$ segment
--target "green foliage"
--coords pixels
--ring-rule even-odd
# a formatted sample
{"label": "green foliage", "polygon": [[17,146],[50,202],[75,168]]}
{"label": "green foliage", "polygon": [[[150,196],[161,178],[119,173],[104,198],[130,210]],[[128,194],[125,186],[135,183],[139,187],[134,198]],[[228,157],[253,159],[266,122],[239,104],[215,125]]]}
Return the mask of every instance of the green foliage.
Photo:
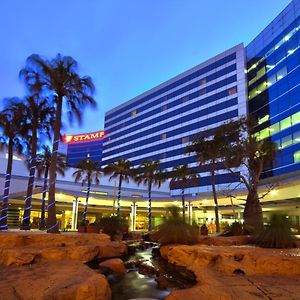
{"label": "green foliage", "polygon": [[100,219],[99,222],[99,226],[103,233],[107,234],[113,239],[115,235],[122,233],[126,233],[128,230],[128,225],[126,220],[118,216],[113,216],[111,217],[105,217]]}
{"label": "green foliage", "polygon": [[159,226],[157,231],[156,231],[151,235],[151,239],[158,242],[163,245],[170,244],[193,244],[197,243],[198,237],[198,229],[182,221],[180,217],[179,212],[180,211],[178,207],[173,206],[168,208],[168,212],[169,216],[165,222]]}
{"label": "green foliage", "polygon": [[82,220],[79,222],[79,226],[87,226],[88,224],[86,220]]}
{"label": "green foliage", "polygon": [[98,223],[94,222],[92,223],[91,223],[87,226],[91,226],[95,227],[99,225]]}
{"label": "green foliage", "polygon": [[244,234],[243,226],[242,224],[238,222],[234,222],[226,227],[224,231],[221,235],[224,236],[239,236]]}
{"label": "green foliage", "polygon": [[289,219],[285,215],[281,214],[275,214],[271,216],[269,225],[260,232],[255,238],[255,242],[258,246],[266,248],[289,248],[293,247],[294,239],[291,232]]}

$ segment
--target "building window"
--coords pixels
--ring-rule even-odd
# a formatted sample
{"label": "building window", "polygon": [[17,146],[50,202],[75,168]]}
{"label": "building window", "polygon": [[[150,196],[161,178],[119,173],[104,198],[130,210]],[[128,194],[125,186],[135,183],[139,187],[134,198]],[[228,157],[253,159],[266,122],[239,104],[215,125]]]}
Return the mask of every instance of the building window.
{"label": "building window", "polygon": [[199,83],[201,85],[206,84],[207,83],[207,79],[205,78],[204,78],[200,80]]}
{"label": "building window", "polygon": [[280,130],[279,123],[278,122],[270,126],[270,134],[272,135],[278,133]]}
{"label": "building window", "polygon": [[260,118],[258,118],[258,124],[261,124],[269,120],[269,115],[268,114]]}
{"label": "building window", "polygon": [[270,133],[269,128],[266,128],[260,131],[260,139],[264,139],[270,136]]}
{"label": "building window", "polygon": [[133,117],[137,115],[137,111],[135,110],[131,112],[131,116]]}
{"label": "building window", "polygon": [[294,163],[300,163],[300,151],[298,151],[294,152],[294,156],[293,154],[294,158]]}
{"label": "building window", "polygon": [[189,96],[186,96],[182,98],[182,103],[187,103],[185,102],[189,101]]}
{"label": "building window", "polygon": [[296,131],[298,132],[294,132],[293,135],[293,143],[295,144],[300,142],[300,131]]}
{"label": "building window", "polygon": [[189,142],[189,137],[183,137],[182,140],[182,144],[185,144]]}
{"label": "building window", "polygon": [[281,147],[284,148],[289,146],[292,145],[293,141],[292,139],[292,135],[290,135],[283,137],[281,140]]}
{"label": "building window", "polygon": [[287,128],[291,127],[291,118],[289,117],[286,118],[280,121],[280,129],[283,130]]}
{"label": "building window", "polygon": [[168,108],[167,104],[166,104],[164,105],[163,105],[161,109],[162,111],[166,111]]}
{"label": "building window", "polygon": [[233,95],[237,93],[237,88],[235,87],[228,89],[228,94],[229,96]]}
{"label": "building window", "polygon": [[161,159],[166,159],[167,157],[166,153],[161,153],[160,156]]}
{"label": "building window", "polygon": [[277,72],[277,81],[281,79],[287,75],[287,67],[285,66]]}
{"label": "building window", "polygon": [[206,88],[199,90],[199,96],[201,96],[207,93]]}
{"label": "building window", "polygon": [[300,112],[298,112],[292,115],[292,125],[296,125],[296,124],[300,123]]}
{"label": "building window", "polygon": [[163,133],[162,135],[161,133],[161,140],[163,140],[167,138],[167,133]]}

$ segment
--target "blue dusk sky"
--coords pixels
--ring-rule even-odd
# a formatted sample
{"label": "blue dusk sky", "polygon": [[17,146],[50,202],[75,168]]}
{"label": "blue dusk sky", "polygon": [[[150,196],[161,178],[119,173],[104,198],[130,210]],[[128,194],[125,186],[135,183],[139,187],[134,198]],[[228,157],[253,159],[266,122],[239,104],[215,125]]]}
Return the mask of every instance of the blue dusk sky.
{"label": "blue dusk sky", "polygon": [[126,101],[186,70],[241,42],[247,44],[275,17],[281,12],[290,1],[286,0],[158,0],[0,0],[0,98],[24,95],[24,89],[18,78],[19,71],[24,65],[26,58],[33,53],[39,54],[48,58],[54,57],[58,53],[71,56],[79,62],[81,75],[88,75],[92,77],[96,88],[95,98],[98,103],[97,110],[85,111],[83,124],[79,129],[76,125],[65,130],[69,133],[96,131],[103,128],[105,112]]}

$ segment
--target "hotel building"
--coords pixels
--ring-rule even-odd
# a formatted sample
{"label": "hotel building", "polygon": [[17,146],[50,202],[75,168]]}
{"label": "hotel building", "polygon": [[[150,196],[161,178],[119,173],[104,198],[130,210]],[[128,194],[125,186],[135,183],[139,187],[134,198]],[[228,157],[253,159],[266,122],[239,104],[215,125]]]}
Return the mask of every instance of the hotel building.
{"label": "hotel building", "polygon": [[[190,186],[185,192],[190,195],[195,195],[202,192],[207,192],[211,191],[209,165],[199,167],[194,155],[189,156],[185,154],[185,148],[196,134],[207,137],[211,136],[215,128],[226,121],[246,115],[246,82],[245,71],[246,63],[244,46],[240,44],[212,58],[121,105],[107,112],[105,116],[105,130],[106,134],[103,145],[103,166],[122,158],[130,160],[137,167],[144,159],[160,160],[162,168],[170,172],[174,166],[188,163],[190,168],[196,168],[202,179],[191,182]],[[219,189],[224,188],[237,182],[237,177],[219,167],[216,178]],[[181,192],[178,190],[172,190],[173,196]]]}

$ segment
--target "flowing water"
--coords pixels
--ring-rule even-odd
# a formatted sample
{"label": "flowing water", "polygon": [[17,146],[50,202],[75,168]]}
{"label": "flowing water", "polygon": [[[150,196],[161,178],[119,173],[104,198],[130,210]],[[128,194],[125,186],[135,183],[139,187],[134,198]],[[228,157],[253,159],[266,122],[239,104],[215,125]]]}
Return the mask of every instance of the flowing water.
{"label": "flowing water", "polygon": [[[149,248],[144,250],[138,250],[135,254],[130,256],[125,262],[127,269],[127,273],[122,277],[118,277],[114,275],[109,275],[108,278],[112,292],[112,300],[144,299],[164,299],[173,290],[177,288],[187,288],[192,286],[197,282],[194,274],[184,268],[172,266],[162,259],[152,257],[152,247]],[[147,246],[147,242],[143,244]]]}
{"label": "flowing water", "polygon": [[[108,278],[112,292],[112,300],[125,300],[137,298],[145,298],[162,299],[167,296],[171,291],[167,289],[159,289],[155,280],[154,276],[144,274],[140,274],[138,267],[134,267],[128,269],[126,274],[122,277],[115,276],[113,275],[109,275]],[[128,258],[128,260],[138,261],[142,261],[144,265],[148,265],[149,267],[158,268],[158,264],[153,260],[151,252],[151,247],[149,249],[138,251],[133,255]]]}

